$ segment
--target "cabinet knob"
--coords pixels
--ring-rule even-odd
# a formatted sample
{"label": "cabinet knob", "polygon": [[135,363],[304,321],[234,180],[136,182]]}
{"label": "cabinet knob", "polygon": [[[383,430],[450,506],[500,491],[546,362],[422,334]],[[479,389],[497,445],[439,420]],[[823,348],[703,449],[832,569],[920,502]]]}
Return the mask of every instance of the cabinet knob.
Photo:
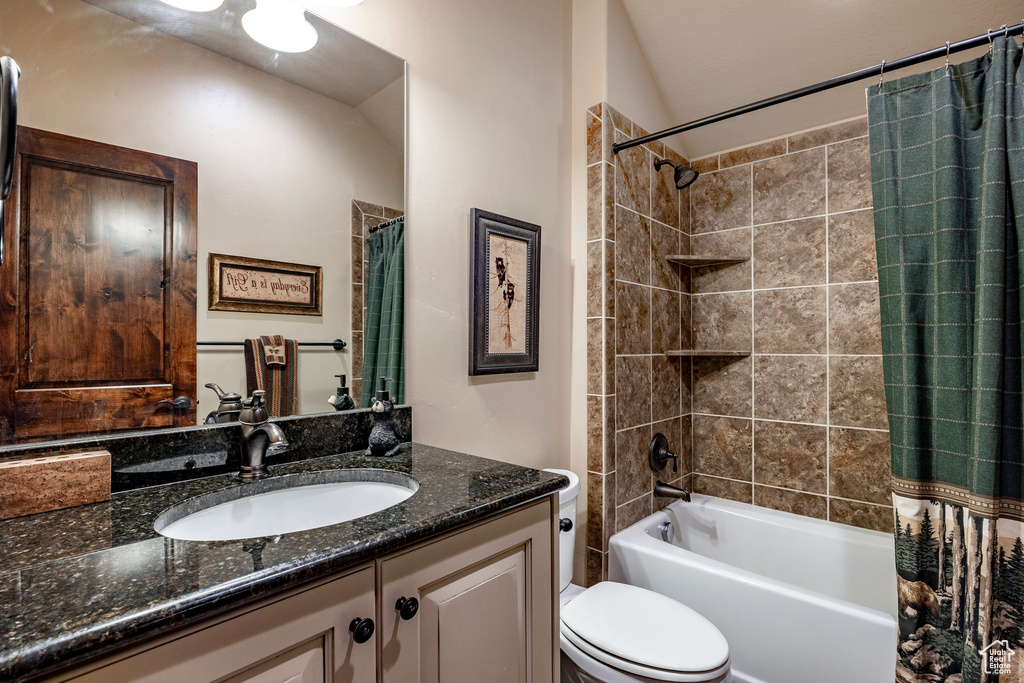
{"label": "cabinet knob", "polygon": [[571,518],[566,517],[559,520],[559,528],[561,532],[566,532],[570,531],[573,527],[573,522]]}
{"label": "cabinet knob", "polygon": [[395,608],[399,613],[403,620],[410,620],[417,614],[419,605],[417,598],[407,598],[403,596],[396,601]]}
{"label": "cabinet knob", "polygon": [[353,634],[353,638],[356,643],[361,644],[367,642],[372,637],[374,630],[374,622],[370,618],[362,619],[357,617],[351,621],[349,629]]}

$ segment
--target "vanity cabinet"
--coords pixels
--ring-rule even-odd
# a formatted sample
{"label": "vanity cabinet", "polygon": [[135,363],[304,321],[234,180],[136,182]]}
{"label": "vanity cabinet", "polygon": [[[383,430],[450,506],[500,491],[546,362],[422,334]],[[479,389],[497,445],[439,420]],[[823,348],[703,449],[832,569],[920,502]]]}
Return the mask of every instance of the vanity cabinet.
{"label": "vanity cabinet", "polygon": [[[78,683],[107,683],[111,681],[254,683],[392,683],[526,682],[542,683],[556,680],[557,650],[557,496],[551,496],[375,560],[373,564],[309,587],[296,590],[183,631],[170,634],[53,679]],[[351,631],[357,620],[373,619],[373,634],[364,639],[367,632]]]}
{"label": "vanity cabinet", "polygon": [[[549,499],[456,534],[388,558],[379,563],[381,590],[381,666],[383,683],[435,683],[465,681],[552,681],[555,648],[554,575],[552,512]],[[409,610],[409,600],[417,600],[417,610]]]}

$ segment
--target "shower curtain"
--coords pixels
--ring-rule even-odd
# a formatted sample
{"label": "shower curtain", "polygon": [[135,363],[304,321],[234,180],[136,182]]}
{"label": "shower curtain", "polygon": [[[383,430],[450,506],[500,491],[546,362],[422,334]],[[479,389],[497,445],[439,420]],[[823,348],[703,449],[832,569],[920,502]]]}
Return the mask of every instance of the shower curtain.
{"label": "shower curtain", "polygon": [[404,373],[404,219],[400,218],[392,225],[370,235],[367,239],[369,255],[369,272],[366,282],[367,313],[365,323],[361,407],[369,407],[379,385],[379,378],[384,377],[395,380],[388,385],[393,404],[405,403]]}
{"label": "shower curtain", "polygon": [[891,442],[899,623],[896,681],[957,683],[1024,681],[1024,502],[1022,498],[1022,273],[1021,248],[1024,226],[1024,75],[1020,48],[1012,37],[995,39],[990,53],[972,61],[868,88],[869,133],[883,341],[883,366]]}

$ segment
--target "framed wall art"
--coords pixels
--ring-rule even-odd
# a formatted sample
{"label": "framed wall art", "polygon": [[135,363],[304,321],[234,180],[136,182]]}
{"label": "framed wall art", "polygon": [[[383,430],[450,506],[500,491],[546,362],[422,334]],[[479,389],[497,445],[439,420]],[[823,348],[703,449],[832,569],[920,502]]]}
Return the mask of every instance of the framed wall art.
{"label": "framed wall art", "polygon": [[322,316],[322,267],[211,253],[209,257],[209,310],[218,310]]}
{"label": "framed wall art", "polygon": [[540,226],[473,208],[471,214],[472,226],[472,279],[469,375],[479,375],[538,371],[538,355],[540,258]]}

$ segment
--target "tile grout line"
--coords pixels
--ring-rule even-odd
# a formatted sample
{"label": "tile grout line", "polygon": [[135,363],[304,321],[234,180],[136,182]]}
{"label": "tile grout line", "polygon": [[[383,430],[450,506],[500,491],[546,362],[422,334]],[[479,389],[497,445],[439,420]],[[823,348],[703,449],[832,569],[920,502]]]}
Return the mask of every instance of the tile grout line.
{"label": "tile grout line", "polygon": [[[885,433],[889,433],[889,429],[862,427],[839,424],[833,424],[806,422],[790,420],[784,420],[761,417],[755,417],[744,415],[728,415],[698,411],[691,413],[695,417],[703,417],[723,419],[748,420],[753,421],[827,428],[843,429],[872,432]],[[634,428],[643,426],[645,425],[636,425],[617,431],[623,431]]]}
{"label": "tile grout line", "polygon": [[[754,241],[754,230],[753,226],[754,216],[754,187],[753,164],[750,164],[750,218],[751,222],[750,237],[750,280],[751,286],[750,299],[751,303],[750,338],[750,346],[752,353],[756,350],[755,341],[755,311],[754,268],[755,264]],[[754,422],[752,420],[750,425],[751,443],[751,502],[755,504],[753,484],[756,478],[756,450]],[[751,359],[751,416],[754,417],[756,412],[755,407],[756,403],[755,394],[755,362],[752,354]]]}
{"label": "tile grout line", "polygon": [[830,311],[830,289],[827,285],[830,281],[829,246],[829,174],[828,170],[829,162],[829,148],[826,144],[825,149],[825,278],[826,285],[825,294],[825,340],[826,352],[825,356],[826,366],[825,380],[826,454],[826,475],[825,479],[826,491],[826,520],[831,521],[831,507],[829,500],[831,493],[830,489],[831,475],[831,413],[830,390],[830,356],[831,352],[830,343],[831,332]]}

